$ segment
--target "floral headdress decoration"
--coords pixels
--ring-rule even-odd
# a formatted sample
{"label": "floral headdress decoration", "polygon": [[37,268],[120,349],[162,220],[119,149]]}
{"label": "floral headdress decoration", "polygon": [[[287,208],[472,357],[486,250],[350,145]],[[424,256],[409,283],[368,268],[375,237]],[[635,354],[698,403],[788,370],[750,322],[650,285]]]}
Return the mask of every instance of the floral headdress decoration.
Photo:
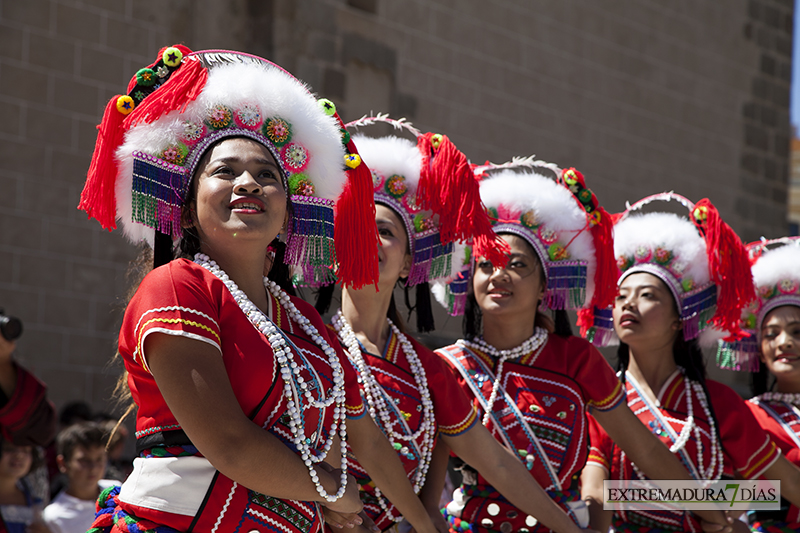
{"label": "floral headdress decoration", "polygon": [[[611,234],[612,222],[607,212],[600,206],[596,197],[586,185],[583,175],[573,168],[562,170],[558,166],[531,158],[516,158],[503,165],[488,164],[473,167],[473,171],[481,180],[481,197],[487,207],[495,232],[516,234],[526,240],[535,251],[544,269],[547,285],[540,308],[554,310],[579,309],[591,305],[606,305],[613,300],[615,286],[608,283],[608,274],[614,267]],[[437,300],[447,308],[451,315],[463,314],[472,265],[470,257],[483,255],[473,249],[464,251],[459,272],[451,277],[446,284],[438,284],[434,289]],[[558,177],[554,180],[536,172],[535,169],[548,169]]]}
{"label": "floral headdress decoration", "polygon": [[[616,217],[614,229],[614,250],[617,260],[618,284],[631,274],[644,272],[657,276],[669,289],[678,307],[684,339],[691,340],[700,337],[701,344],[710,345],[719,338],[720,333],[735,336],[740,335],[738,324],[741,310],[754,296],[746,250],[737,235],[721,218],[718,212],[707,198],[695,204],[684,197],[673,193],[663,193],[648,197],[628,207],[626,211]],[[595,308],[592,317],[584,317],[581,334],[596,345],[603,346],[619,343],[613,328],[612,307]],[[666,212],[637,213],[641,208],[655,201],[675,201],[687,209],[688,218]]]}
{"label": "floral headdress decoration", "polygon": [[755,372],[759,369],[760,354],[761,328],[768,313],[780,306],[791,305],[800,307],[800,237],[787,237],[773,240],[764,239],[748,244],[747,247],[752,264],[751,268],[756,297],[743,311],[741,317],[741,328],[745,334],[741,338],[720,340],[717,355],[717,363],[722,368]]}
{"label": "floral headdress decoration", "polygon": [[346,284],[358,286],[377,280],[377,245],[370,173],[347,134],[332,102],[315,98],[306,86],[282,68],[262,58],[237,52],[216,50],[196,52],[180,45],[162,49],[155,63],[138,71],[129,84],[127,94],[113,97],[106,108],[79,207],[110,231],[121,221],[125,235],[133,242],[146,241],[158,251],[166,245],[168,260],[175,243],[181,238],[181,213],[193,175],[203,154],[215,142],[228,137],[247,137],[260,143],[270,151],[280,168],[292,215],[286,236],[285,263],[301,269],[307,282],[318,284],[326,281],[335,264],[338,276]]}

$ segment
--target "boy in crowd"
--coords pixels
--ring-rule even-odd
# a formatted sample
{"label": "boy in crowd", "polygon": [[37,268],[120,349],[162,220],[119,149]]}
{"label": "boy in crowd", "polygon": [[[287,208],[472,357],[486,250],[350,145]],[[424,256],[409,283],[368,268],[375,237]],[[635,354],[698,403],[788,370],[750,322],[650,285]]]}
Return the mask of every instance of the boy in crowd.
{"label": "boy in crowd", "polygon": [[111,485],[119,483],[108,480],[102,480],[107,464],[107,456],[105,445],[107,435],[102,426],[94,422],[84,422],[64,428],[56,437],[58,469],[67,476],[67,487],[55,497],[51,504],[46,507],[43,514],[44,520],[53,533],[85,533],[95,518],[95,503],[101,491]]}

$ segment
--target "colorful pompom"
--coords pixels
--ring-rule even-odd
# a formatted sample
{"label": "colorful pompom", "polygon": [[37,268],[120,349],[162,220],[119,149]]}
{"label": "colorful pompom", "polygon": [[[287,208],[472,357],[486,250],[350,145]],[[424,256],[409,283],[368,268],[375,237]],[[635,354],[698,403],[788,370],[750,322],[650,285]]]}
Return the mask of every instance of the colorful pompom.
{"label": "colorful pompom", "polygon": [[535,229],[538,227],[538,223],[535,211],[533,210],[529,210],[521,215],[520,220],[522,225],[530,229]]}
{"label": "colorful pompom", "polygon": [[348,168],[353,169],[358,168],[361,163],[361,157],[357,154],[350,153],[345,155],[344,160],[345,164]]}
{"label": "colorful pompom", "polygon": [[562,245],[557,243],[553,243],[548,248],[548,254],[551,261],[558,261],[565,260],[569,258],[569,253],[566,248]]}
{"label": "colorful pompom", "polygon": [[540,239],[544,244],[549,246],[554,243],[558,240],[558,236],[557,232],[551,229],[544,226],[540,226],[537,233]]}
{"label": "colorful pompom", "polygon": [[174,47],[169,47],[164,50],[162,56],[162,60],[164,64],[170,67],[175,67],[179,65],[183,57],[183,53],[178,48]]}
{"label": "colorful pompom", "polygon": [[318,99],[318,103],[324,111],[326,115],[331,116],[336,115],[336,107],[334,103],[327,99],[323,98],[319,100]]}
{"label": "colorful pompom", "polygon": [[431,145],[435,150],[438,149],[441,144],[443,140],[443,138],[442,134],[433,134],[430,141]]}
{"label": "colorful pompom", "polygon": [[143,68],[137,71],[136,76],[137,84],[144,87],[151,87],[156,83],[157,77],[156,73],[152,69],[148,68]]}
{"label": "colorful pompom", "polygon": [[657,263],[663,265],[667,265],[671,261],[672,255],[671,251],[665,248],[661,247],[657,247],[654,252],[654,258]]}
{"label": "colorful pompom", "polygon": [[126,95],[122,95],[117,98],[116,104],[116,108],[122,115],[127,115],[133,111],[135,104],[133,100],[130,96]]}

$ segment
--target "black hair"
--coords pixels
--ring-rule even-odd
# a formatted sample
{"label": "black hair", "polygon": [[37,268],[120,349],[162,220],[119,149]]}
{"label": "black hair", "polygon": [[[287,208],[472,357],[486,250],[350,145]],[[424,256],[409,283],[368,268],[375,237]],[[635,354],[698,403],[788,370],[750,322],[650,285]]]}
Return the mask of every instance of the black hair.
{"label": "black hair", "polygon": [[769,376],[769,371],[766,365],[762,362],[760,362],[758,371],[751,375],[751,389],[755,397],[768,391],[770,388],[768,384]]}
{"label": "black hair", "polygon": [[108,436],[108,430],[96,422],[90,421],[71,425],[60,432],[56,437],[56,445],[57,453],[63,456],[65,460],[69,460],[77,447],[93,448],[94,447],[104,447]]}
{"label": "black hair", "polygon": [[430,287],[428,282],[423,282],[415,285],[415,305],[411,306],[409,295],[410,289],[406,284],[404,291],[405,304],[409,311],[408,320],[410,320],[411,313],[416,311],[416,328],[418,332],[429,332],[434,330],[435,326],[431,302]]}

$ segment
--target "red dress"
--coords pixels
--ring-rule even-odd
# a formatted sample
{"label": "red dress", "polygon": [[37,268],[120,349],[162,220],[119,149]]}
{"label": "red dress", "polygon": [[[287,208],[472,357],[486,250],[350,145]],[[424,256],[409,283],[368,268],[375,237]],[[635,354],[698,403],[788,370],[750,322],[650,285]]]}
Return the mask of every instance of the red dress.
{"label": "red dress", "polygon": [[[317,503],[278,499],[250,490],[215,470],[188,439],[166,404],[148,368],[143,346],[148,335],[155,332],[186,337],[210,344],[218,349],[242,412],[294,450],[280,369],[267,339],[248,320],[223,282],[202,267],[184,259],[179,259],[152,271],[145,278],[127,308],[120,333],[119,348],[129,375],[129,385],[138,409],[136,424],[137,447],[140,457],[135,460],[134,471],[123,485],[118,497],[118,510],[143,522],[139,528],[160,524],[162,531],[170,530],[223,533],[261,531],[307,532],[320,530],[321,516]],[[327,395],[333,384],[331,367],[322,351],[289,316],[277,300],[270,296],[271,315],[275,323],[314,369],[319,379],[306,370],[301,372],[302,378]],[[321,451],[333,418],[332,406],[326,409],[305,409],[303,413],[306,437],[316,451]],[[348,364],[343,364],[347,389],[347,416],[356,417],[365,414],[354,375]],[[340,354],[340,360],[344,361],[338,342],[331,338],[316,311],[300,299],[292,298],[294,304]],[[331,463],[338,465],[338,449],[330,449]],[[304,369],[300,355],[293,349],[294,360]],[[236,443],[231,443],[231,453],[236,453]]]}
{"label": "red dress", "polygon": [[[793,405],[782,401],[774,400],[764,400],[757,397],[745,402],[761,426],[770,436],[775,444],[789,461],[800,468],[800,409]],[[763,519],[757,514],[757,523],[751,523],[752,530],[765,532],[778,531],[800,531],[800,509],[795,504],[790,504],[784,516]]]}
{"label": "red dress", "polygon": [[[517,360],[504,362],[501,379],[501,388],[493,407],[493,416],[486,425],[495,437],[518,454],[537,481],[576,521],[570,502],[581,502],[576,481],[588,455],[587,407],[609,411],[624,401],[621,384],[604,358],[589,342],[577,337],[562,337],[550,334],[540,353],[529,353]],[[458,518],[469,523],[474,531],[549,531],[503,498],[481,475],[467,475],[454,501],[447,508],[448,515],[459,514]],[[497,361],[480,350],[454,345],[436,351],[450,364],[462,387],[473,399],[474,404],[483,414],[482,403],[475,394],[478,390],[486,402],[491,395]],[[512,406],[504,398],[514,399]]]}
{"label": "red dress", "polygon": [[[716,419],[716,430],[722,449],[722,465],[716,464],[716,479],[722,473],[731,476],[735,474],[746,479],[756,478],[778,458],[778,451],[746,407],[743,400],[730,388],[715,381],[707,380],[706,385]],[[685,375],[679,368],[669,378],[658,395],[659,406],[648,401],[638,389],[638,385],[629,373],[626,381],[628,405],[637,417],[661,440],[668,446],[672,445],[683,428],[688,415]],[[615,512],[614,527],[619,531],[650,531],[657,529],[668,531],[702,531],[698,521],[691,513],[666,510]],[[590,419],[591,452],[587,463],[605,468],[612,480],[639,479],[631,461],[595,420]],[[692,410],[695,422],[700,429],[702,453],[698,461],[698,444],[693,431],[685,446],[676,455],[695,479],[709,479],[702,471],[712,471],[713,460],[710,423],[696,393],[692,391]]]}
{"label": "red dress", "polygon": [[[362,356],[376,380],[386,393],[385,398],[391,402],[390,408],[393,430],[407,435],[418,431],[423,421],[422,397],[410,364],[397,335],[391,330],[382,356],[374,355],[362,348]],[[411,337],[406,335],[424,369],[434,411],[437,433],[453,436],[461,434],[473,426],[478,417],[468,397],[464,394],[445,363],[430,350]],[[355,476],[362,488],[361,494],[365,510],[382,531],[395,524],[378,503],[374,483],[351,453],[349,459],[349,472]],[[414,443],[403,446],[398,452],[409,479],[413,480],[420,465],[423,435],[419,434]],[[400,513],[384,498],[384,503],[395,518]],[[380,417],[375,417],[376,424],[386,433]],[[403,417],[405,425],[398,418]]]}

